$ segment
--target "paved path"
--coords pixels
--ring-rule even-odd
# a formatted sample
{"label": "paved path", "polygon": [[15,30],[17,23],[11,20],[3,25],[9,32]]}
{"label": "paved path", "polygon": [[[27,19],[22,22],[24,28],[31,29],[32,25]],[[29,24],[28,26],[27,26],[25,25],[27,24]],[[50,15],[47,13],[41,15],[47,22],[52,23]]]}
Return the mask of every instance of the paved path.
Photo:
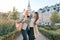
{"label": "paved path", "polygon": [[[40,33],[39,39],[38,37],[36,40],[49,40],[49,39],[45,37],[45,36]],[[15,39],[18,40],[23,40],[23,38],[21,34]]]}

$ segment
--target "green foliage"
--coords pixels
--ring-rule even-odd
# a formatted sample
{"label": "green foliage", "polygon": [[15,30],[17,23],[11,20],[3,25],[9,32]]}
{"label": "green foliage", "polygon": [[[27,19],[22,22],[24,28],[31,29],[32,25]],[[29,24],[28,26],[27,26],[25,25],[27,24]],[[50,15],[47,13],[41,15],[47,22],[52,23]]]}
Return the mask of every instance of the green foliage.
{"label": "green foliage", "polygon": [[0,40],[7,40],[8,38],[13,36],[16,35],[17,31],[18,30],[14,30],[14,31],[2,36],[0,36]]}
{"label": "green foliage", "polygon": [[44,28],[48,30],[55,30],[60,29],[60,27],[56,26],[48,26],[45,25],[41,28]]}
{"label": "green foliage", "polygon": [[12,32],[16,29],[15,24],[14,22],[6,20],[2,20],[2,22],[0,24],[0,36],[8,34],[10,32]]}
{"label": "green foliage", "polygon": [[[0,40],[7,40],[7,38],[11,37],[13,36],[16,35],[17,31],[15,26],[15,20],[18,19],[19,16],[19,12],[15,8],[13,8],[13,12],[10,12],[10,13],[3,13],[0,15]],[[13,21],[8,20],[8,16],[9,16],[9,18],[11,18],[11,20],[13,19]],[[12,13],[12,15],[10,15]],[[9,15],[10,15],[10,16]]]}
{"label": "green foliage", "polygon": [[3,40],[5,38],[1,36],[0,35],[0,40]]}
{"label": "green foliage", "polygon": [[53,13],[51,17],[52,24],[53,23],[60,23],[60,19],[59,15],[57,11],[53,12]]}
{"label": "green foliage", "polygon": [[16,27],[15,26],[15,22],[14,21],[10,21],[6,19],[1,19],[3,20],[0,20],[1,21],[0,24],[0,40],[7,40],[7,38],[11,37],[17,33]]}
{"label": "green foliage", "polygon": [[52,35],[55,39],[56,36],[56,38],[60,38],[60,29],[56,30],[48,30],[44,28],[40,27],[39,30],[40,32],[47,36],[52,37]]}
{"label": "green foliage", "polygon": [[16,7],[13,7],[13,11],[11,17],[11,19],[15,20],[19,18],[19,12],[14,8]]}

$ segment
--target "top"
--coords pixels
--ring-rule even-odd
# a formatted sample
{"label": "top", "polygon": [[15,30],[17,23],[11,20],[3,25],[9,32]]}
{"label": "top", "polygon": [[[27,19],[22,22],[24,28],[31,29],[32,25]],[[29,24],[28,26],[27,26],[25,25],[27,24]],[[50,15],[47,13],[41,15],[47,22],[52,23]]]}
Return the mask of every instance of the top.
{"label": "top", "polygon": [[34,27],[34,22],[37,24],[35,25],[39,25],[40,21],[39,19],[35,22],[35,20],[36,19],[32,18],[29,24],[30,27]]}

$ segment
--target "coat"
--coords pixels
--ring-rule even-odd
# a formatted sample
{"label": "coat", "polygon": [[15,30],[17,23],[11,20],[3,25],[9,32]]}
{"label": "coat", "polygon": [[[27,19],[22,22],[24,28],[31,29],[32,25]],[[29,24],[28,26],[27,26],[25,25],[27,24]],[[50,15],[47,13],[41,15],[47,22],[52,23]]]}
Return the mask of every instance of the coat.
{"label": "coat", "polygon": [[34,32],[35,38],[38,38],[40,36],[38,28],[37,24],[38,25],[40,21],[38,20],[37,19],[36,24],[34,27]]}

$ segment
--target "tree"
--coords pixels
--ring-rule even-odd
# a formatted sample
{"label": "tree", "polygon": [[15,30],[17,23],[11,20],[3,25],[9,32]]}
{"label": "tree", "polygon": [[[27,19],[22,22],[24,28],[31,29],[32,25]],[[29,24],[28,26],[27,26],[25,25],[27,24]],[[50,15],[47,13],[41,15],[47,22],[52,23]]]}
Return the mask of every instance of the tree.
{"label": "tree", "polygon": [[2,13],[1,18],[3,19],[7,19],[8,16],[7,13]]}
{"label": "tree", "polygon": [[51,22],[54,23],[59,23],[59,19],[60,21],[59,16],[59,15],[57,11],[54,11],[52,14],[51,18]]}
{"label": "tree", "polygon": [[19,18],[19,13],[15,8],[14,6],[13,8],[13,12],[12,13],[14,14],[11,15],[11,19],[15,20]]}

